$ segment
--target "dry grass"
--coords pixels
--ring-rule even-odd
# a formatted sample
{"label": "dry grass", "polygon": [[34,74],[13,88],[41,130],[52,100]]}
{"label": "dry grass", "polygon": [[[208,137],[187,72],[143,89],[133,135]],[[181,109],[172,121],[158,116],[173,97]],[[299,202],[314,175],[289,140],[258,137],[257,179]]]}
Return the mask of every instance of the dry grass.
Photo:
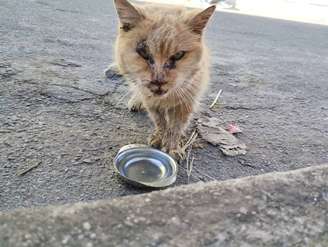
{"label": "dry grass", "polygon": [[222,93],[224,91],[221,89],[216,96],[214,100],[210,106],[209,109],[211,109],[215,106],[218,101],[218,100]]}
{"label": "dry grass", "polygon": [[187,149],[186,166],[187,174],[188,184],[190,183],[190,179],[191,175],[193,169],[194,157],[191,158],[191,154],[194,142],[195,142],[198,136],[198,132],[195,130],[194,130],[189,138],[182,148],[185,152]]}
{"label": "dry grass", "polygon": [[190,146],[190,147],[187,154],[186,162],[187,178],[188,184],[190,183],[190,179],[191,175],[193,169],[194,157],[190,158],[190,155],[192,150],[192,146]]}
{"label": "dry grass", "polygon": [[198,136],[198,132],[195,130],[194,130],[186,143],[182,146],[182,150],[186,151],[188,148],[189,147],[195,142]]}

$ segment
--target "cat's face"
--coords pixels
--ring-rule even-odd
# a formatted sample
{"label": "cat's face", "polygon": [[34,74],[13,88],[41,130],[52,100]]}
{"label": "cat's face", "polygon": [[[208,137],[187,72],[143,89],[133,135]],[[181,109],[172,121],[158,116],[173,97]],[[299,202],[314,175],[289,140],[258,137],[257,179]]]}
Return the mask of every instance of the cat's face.
{"label": "cat's face", "polygon": [[121,21],[121,29],[118,44],[121,56],[121,61],[125,69],[125,73],[149,96],[162,97],[182,86],[184,83],[188,83],[188,78],[192,78],[195,70],[199,65],[202,54],[202,41],[201,34],[208,20],[213,13],[215,7],[211,7],[201,13],[189,12],[185,10],[172,8],[171,12],[160,12],[152,13],[153,8],[136,8],[125,0],[115,0],[116,7]]}

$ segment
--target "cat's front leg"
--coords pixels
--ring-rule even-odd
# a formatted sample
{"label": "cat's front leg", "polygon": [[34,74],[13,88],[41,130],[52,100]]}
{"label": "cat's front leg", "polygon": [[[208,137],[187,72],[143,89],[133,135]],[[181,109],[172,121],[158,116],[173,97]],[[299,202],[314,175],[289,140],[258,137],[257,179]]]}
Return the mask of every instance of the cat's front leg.
{"label": "cat's front leg", "polygon": [[132,93],[132,95],[128,102],[128,109],[133,112],[144,111],[145,109],[143,105],[142,98],[141,94],[140,93],[137,89],[134,89]]}
{"label": "cat's front leg", "polygon": [[106,78],[110,79],[114,79],[122,77],[122,75],[120,74],[118,65],[115,63],[113,63],[109,65],[108,66],[104,71],[104,75],[105,73]]}
{"label": "cat's front leg", "polygon": [[167,127],[166,111],[156,108],[150,107],[148,108],[147,108],[149,115],[153,122],[155,126],[155,130],[154,131],[149,138],[149,145],[156,148],[162,148],[163,144],[163,134],[165,131]]}
{"label": "cat's front leg", "polygon": [[192,112],[192,108],[184,105],[179,105],[174,108],[168,110],[168,123],[167,127],[163,136],[163,150],[169,153],[174,159],[181,160],[185,159],[185,151],[181,147],[181,138],[184,132],[188,125]]}

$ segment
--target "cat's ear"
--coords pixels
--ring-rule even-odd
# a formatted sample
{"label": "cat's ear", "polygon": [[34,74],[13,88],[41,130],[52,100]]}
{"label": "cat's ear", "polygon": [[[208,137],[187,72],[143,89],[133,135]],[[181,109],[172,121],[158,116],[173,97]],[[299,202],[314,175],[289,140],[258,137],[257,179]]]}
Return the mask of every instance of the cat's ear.
{"label": "cat's ear", "polygon": [[129,31],[131,29],[136,26],[136,24],[144,18],[144,16],[130,3],[126,0],[114,0],[114,2],[120,21],[122,25],[122,29],[125,31]]}
{"label": "cat's ear", "polygon": [[190,23],[189,23],[193,31],[198,34],[202,34],[202,33],[208,22],[210,18],[213,14],[216,8],[216,6],[214,5],[212,6],[211,6],[199,13],[191,19]]}

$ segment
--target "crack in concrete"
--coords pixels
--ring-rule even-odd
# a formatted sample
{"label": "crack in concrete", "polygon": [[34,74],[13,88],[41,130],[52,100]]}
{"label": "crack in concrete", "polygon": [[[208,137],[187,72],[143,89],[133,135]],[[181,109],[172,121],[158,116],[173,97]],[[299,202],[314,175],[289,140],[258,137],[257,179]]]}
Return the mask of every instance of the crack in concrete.
{"label": "crack in concrete", "polygon": [[110,91],[108,91],[102,94],[99,94],[86,89],[81,88],[76,86],[65,84],[63,84],[51,83],[46,85],[51,86],[55,86],[69,88],[73,89],[87,93],[91,94],[95,96],[105,97],[105,96],[109,95]]}
{"label": "crack in concrete", "polygon": [[241,106],[228,106],[227,105],[223,106],[224,109],[231,110],[244,110],[248,111],[265,110],[276,110],[278,106],[279,105],[271,106],[257,106],[253,107]]}

